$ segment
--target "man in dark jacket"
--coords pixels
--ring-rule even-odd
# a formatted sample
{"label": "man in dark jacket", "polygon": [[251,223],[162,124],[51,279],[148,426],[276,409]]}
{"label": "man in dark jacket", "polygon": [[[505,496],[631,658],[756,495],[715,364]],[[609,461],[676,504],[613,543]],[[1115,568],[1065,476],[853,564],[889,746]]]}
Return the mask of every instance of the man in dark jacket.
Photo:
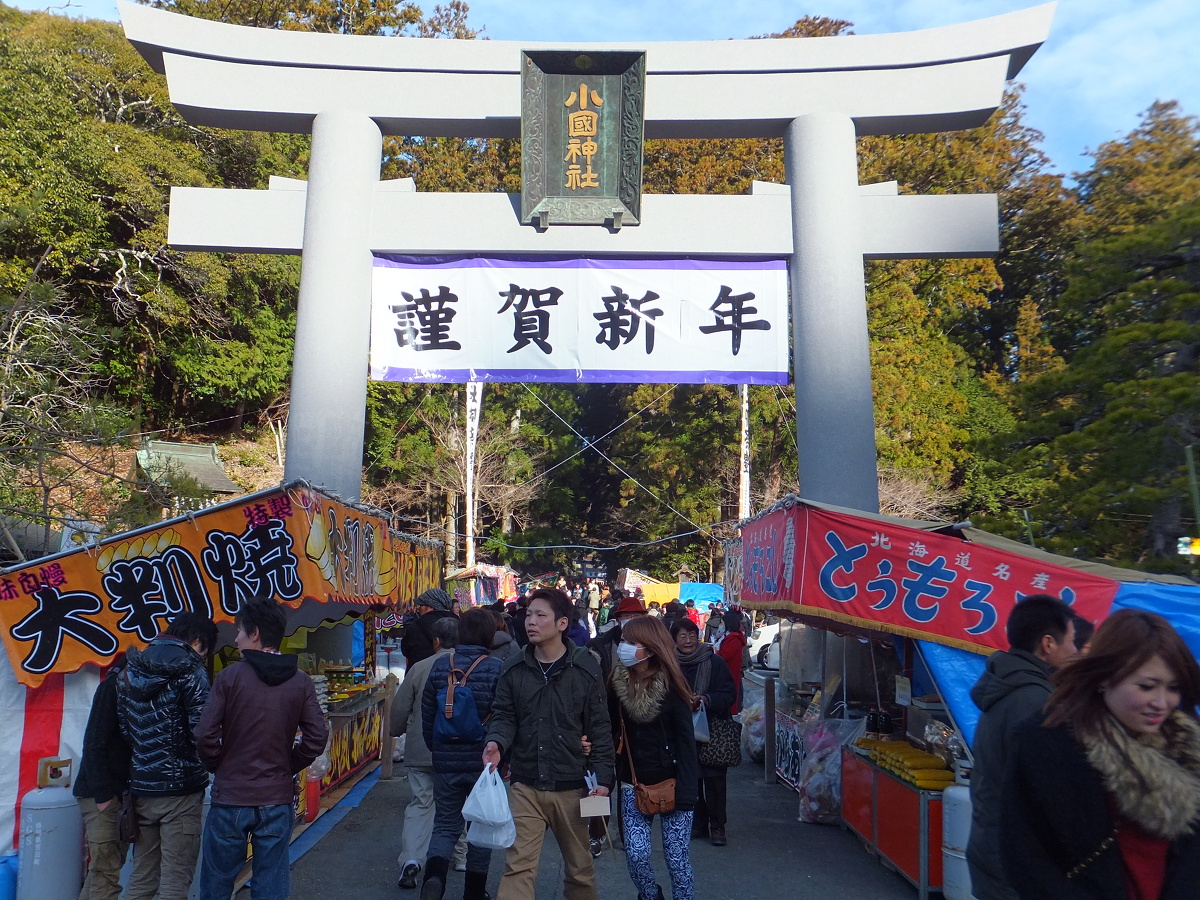
{"label": "man in dark jacket", "polygon": [[1033,595],[1019,602],[1011,612],[1005,629],[1010,649],[990,655],[985,671],[970,693],[982,713],[976,728],[973,748],[974,762],[971,781],[972,824],[967,853],[973,893],[977,900],[1019,900],[1006,878],[1000,853],[1000,820],[1006,764],[1012,759],[1016,736],[1024,722],[1039,713],[1051,693],[1050,677],[1053,671],[1076,655],[1071,608],[1059,599],[1046,595]]}
{"label": "man in dark jacket", "polygon": [[[494,767],[506,758],[511,770],[510,802],[518,835],[508,854],[497,900],[526,900],[533,897],[542,844],[547,827],[551,829],[563,854],[564,900],[597,900],[592,853],[589,849],[587,820],[580,816],[578,801],[588,793],[584,777],[591,767],[601,786],[591,793],[607,796],[615,778],[614,753],[604,686],[597,657],[562,637],[571,618],[572,603],[561,591],[546,588],[531,592],[525,625],[530,642],[523,655],[507,662],[498,680],[483,762]],[[590,757],[583,756],[582,740],[591,741]]]}
{"label": "man in dark jacket", "polygon": [[435,652],[432,625],[437,619],[453,615],[453,600],[447,592],[438,588],[432,588],[419,595],[415,602],[418,618],[406,626],[401,641],[401,648],[406,660],[406,668],[430,656]]}
{"label": "man in dark jacket", "polygon": [[[431,668],[422,693],[422,737],[432,756],[435,815],[433,832],[429,842],[421,900],[441,900],[454,847],[464,828],[463,805],[483,770],[481,758],[487,719],[491,716],[496,683],[503,664],[489,654],[496,629],[496,620],[491,610],[476,608],[459,617],[458,646],[437,660]],[[484,900],[491,851],[468,843],[464,900]],[[445,715],[451,702],[456,707],[463,702],[461,697],[451,701],[448,688],[452,676],[457,690],[470,689],[479,728],[477,737],[463,734],[450,734],[453,718]]]}
{"label": "man in dark jacket", "polygon": [[129,900],[185,900],[190,889],[199,850],[203,796],[209,777],[196,752],[193,734],[210,691],[205,662],[217,641],[217,627],[208,617],[195,613],[181,613],[141,652],[132,648],[127,655],[127,668],[117,682],[120,731],[131,747],[132,759],[130,786],[137,815],[139,834],[134,850],[134,869],[124,896]]}
{"label": "man in dark jacket", "polygon": [[95,692],[85,732],[82,758],[73,788],[84,822],[90,860],[80,900],[117,900],[121,892],[119,877],[129,845],[119,838],[119,815],[122,795],[129,788],[130,748],[120,732],[117,708],[117,681],[124,669],[125,659],[123,653],[115,661]]}
{"label": "man in dark jacket", "polygon": [[514,641],[523,649],[528,645],[528,638],[525,627],[529,598],[528,594],[520,594],[517,599],[516,608],[511,615],[511,630]]}
{"label": "man in dark jacket", "polygon": [[215,680],[211,695],[195,731],[198,754],[206,766],[215,773],[209,814],[204,829],[200,895],[205,898],[229,898],[246,859],[247,840],[252,841],[254,896],[282,900],[289,895],[289,848],[293,819],[294,776],[315,760],[325,747],[328,731],[310,676],[298,670],[297,656],[278,651],[286,629],[286,613],[271,597],[247,599],[236,616],[236,644],[244,659],[222,670]]}

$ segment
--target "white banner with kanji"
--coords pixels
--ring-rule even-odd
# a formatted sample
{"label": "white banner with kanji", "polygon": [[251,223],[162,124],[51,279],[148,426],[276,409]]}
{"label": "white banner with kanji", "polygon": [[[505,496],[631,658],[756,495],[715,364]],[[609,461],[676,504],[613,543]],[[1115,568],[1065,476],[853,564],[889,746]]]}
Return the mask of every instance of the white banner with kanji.
{"label": "white banner with kanji", "polygon": [[788,380],[788,317],[786,260],[421,257],[375,256],[372,313],[371,379],[382,381],[453,382],[482,381],[625,382],[786,384]]}

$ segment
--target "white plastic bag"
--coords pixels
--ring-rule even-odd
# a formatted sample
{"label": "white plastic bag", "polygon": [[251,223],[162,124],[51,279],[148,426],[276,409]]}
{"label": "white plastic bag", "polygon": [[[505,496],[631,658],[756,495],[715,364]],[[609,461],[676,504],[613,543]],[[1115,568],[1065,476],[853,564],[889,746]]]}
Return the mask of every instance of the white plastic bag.
{"label": "white plastic bag", "polygon": [[695,737],[695,741],[705,743],[710,742],[710,732],[707,713],[705,706],[701,703],[700,708],[693,713],[693,722]]}
{"label": "white plastic bag", "polygon": [[489,825],[478,822],[471,822],[468,829],[467,838],[469,843],[482,848],[493,850],[503,850],[512,846],[516,838],[516,828],[515,823],[510,816],[507,822],[501,825]]}
{"label": "white plastic bag", "polygon": [[512,822],[512,817],[503,781],[497,769],[485,768],[467,798],[463,808],[463,817],[469,822],[492,826],[503,826]]}

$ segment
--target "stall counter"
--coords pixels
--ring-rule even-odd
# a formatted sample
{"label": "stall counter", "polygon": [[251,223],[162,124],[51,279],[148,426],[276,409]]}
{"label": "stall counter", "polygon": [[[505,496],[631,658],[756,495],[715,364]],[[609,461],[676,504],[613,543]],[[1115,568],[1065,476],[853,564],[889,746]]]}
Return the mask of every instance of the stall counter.
{"label": "stall counter", "polygon": [[382,743],[383,727],[383,709],[386,693],[380,684],[359,693],[351,699],[330,706],[328,716],[331,738],[329,751],[330,769],[322,781],[321,795],[329,793],[379,757]]}
{"label": "stall counter", "polygon": [[842,748],[842,818],[844,823],[918,889],[920,900],[927,900],[931,891],[940,891],[942,886],[942,804],[940,791],[923,790],[905,782],[847,746]]}

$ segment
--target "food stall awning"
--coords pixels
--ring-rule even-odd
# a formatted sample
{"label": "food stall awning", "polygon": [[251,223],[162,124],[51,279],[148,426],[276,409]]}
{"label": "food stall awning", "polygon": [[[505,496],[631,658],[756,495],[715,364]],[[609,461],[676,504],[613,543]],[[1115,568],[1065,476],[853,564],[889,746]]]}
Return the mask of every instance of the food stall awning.
{"label": "food stall awning", "polygon": [[0,573],[0,635],[18,682],[36,688],[48,674],[74,672],[86,664],[106,665],[119,651],[147,644],[174,615],[188,610],[210,616],[218,622],[231,622],[244,599],[268,593],[292,607],[290,630],[314,620],[342,619],[349,610],[390,604],[440,583],[440,543],[394,532],[382,515],[345,503],[302,482],[293,482],[49,557]]}
{"label": "food stall awning", "polygon": [[749,607],[780,610],[869,630],[917,638],[923,656],[966,739],[970,742],[978,715],[968,693],[982,671],[987,653],[1008,648],[1003,627],[1013,606],[1023,597],[1040,592],[1062,597],[1083,617],[1097,624],[1118,608],[1138,608],[1163,614],[1180,633],[1196,655],[1200,655],[1200,586],[1185,578],[1133,570],[1055,555],[975,528],[896,518],[816,503],[790,495],[755,517],[741,523],[741,548],[730,544],[742,568],[741,601]]}

